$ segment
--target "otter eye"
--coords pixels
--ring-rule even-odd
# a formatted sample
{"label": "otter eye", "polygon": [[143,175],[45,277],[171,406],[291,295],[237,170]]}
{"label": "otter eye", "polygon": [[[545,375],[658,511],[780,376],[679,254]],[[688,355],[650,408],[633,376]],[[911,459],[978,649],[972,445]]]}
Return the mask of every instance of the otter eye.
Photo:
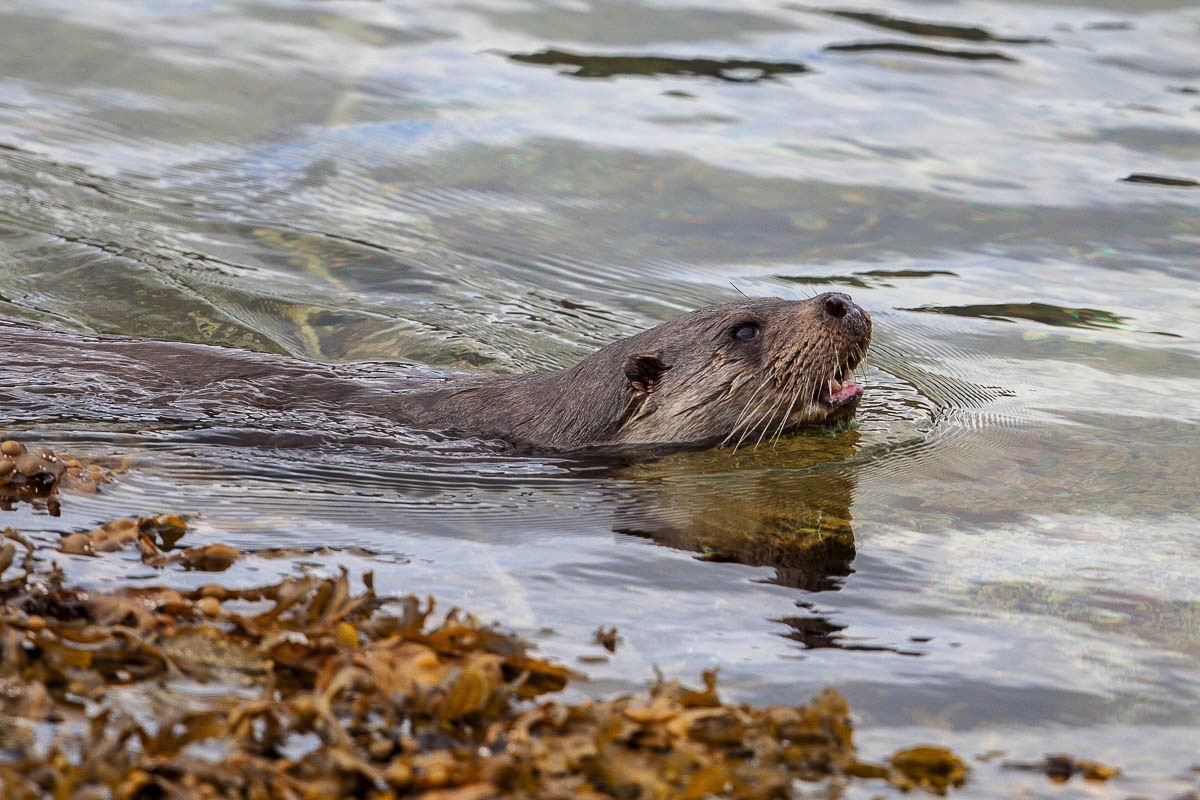
{"label": "otter eye", "polygon": [[750,341],[758,337],[760,330],[759,324],[753,323],[746,323],[736,327],[733,331],[734,338],[744,341]]}

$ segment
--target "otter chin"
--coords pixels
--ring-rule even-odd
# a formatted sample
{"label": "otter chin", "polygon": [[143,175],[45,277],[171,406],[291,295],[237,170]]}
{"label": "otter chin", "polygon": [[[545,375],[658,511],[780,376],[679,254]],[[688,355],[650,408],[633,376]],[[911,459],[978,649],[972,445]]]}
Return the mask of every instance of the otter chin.
{"label": "otter chin", "polygon": [[651,448],[657,452],[720,445],[732,447],[771,440],[803,427],[838,424],[852,418],[863,392],[853,376],[871,341],[871,316],[844,293],[824,293],[808,300],[753,299],[703,308],[602,348],[572,367],[545,373],[447,379],[393,396],[391,415],[414,426],[501,439],[523,448],[558,451],[600,447]]}

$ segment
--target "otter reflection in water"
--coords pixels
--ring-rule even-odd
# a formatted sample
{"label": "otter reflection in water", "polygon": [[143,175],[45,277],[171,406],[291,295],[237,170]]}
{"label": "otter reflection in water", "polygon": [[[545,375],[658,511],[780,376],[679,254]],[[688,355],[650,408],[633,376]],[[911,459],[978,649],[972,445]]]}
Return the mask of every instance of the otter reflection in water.
{"label": "otter reflection in water", "polygon": [[806,436],[793,438],[778,447],[679,454],[628,466],[619,473],[631,497],[618,508],[616,528],[623,533],[639,536],[678,550],[695,551],[705,560],[774,568],[774,575],[765,581],[811,592],[836,590],[851,573],[856,551],[851,509],[855,485],[854,470],[846,465],[858,446],[859,434],[852,430],[833,436]]}
{"label": "otter reflection in water", "polygon": [[704,308],[607,346],[571,368],[545,373],[481,378],[451,379],[442,386],[411,391],[396,402],[395,415],[421,427],[457,429],[541,450],[567,450],[606,445],[665,450],[760,442],[808,425],[839,423],[851,418],[863,391],[852,378],[871,341],[871,317],[845,294],[826,293],[808,300],[756,299]]}

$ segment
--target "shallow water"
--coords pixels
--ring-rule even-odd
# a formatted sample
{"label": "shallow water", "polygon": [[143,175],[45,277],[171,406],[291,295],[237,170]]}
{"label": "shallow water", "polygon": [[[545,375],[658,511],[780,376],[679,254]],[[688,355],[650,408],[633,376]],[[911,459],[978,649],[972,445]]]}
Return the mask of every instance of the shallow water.
{"label": "shallow water", "polygon": [[[373,3],[37,2],[0,2],[0,330],[10,344],[0,371],[3,432],[79,454],[128,457],[134,468],[98,496],[66,498],[60,518],[22,507],[0,521],[48,539],[128,513],[197,512],[192,538],[261,551],[281,544],[338,551],[301,559],[248,558],[229,574],[237,582],[300,569],[374,571],[380,591],[427,593],[503,622],[593,678],[574,691],[601,694],[720,665],[725,694],[758,702],[798,702],[828,684],[848,694],[869,757],[918,739],[939,742],[969,756],[996,749],[1023,761],[1061,750],[1121,766],[1126,775],[1104,786],[1062,786],[975,759],[971,796],[1169,796],[1193,788],[1200,727],[1200,455],[1200,186],[1200,27],[1200,7],[1186,3],[973,2],[862,5],[573,2]],[[772,448],[692,454],[620,471],[440,442],[321,407],[268,416],[204,403],[168,412],[105,370],[60,356],[12,357],[23,337],[99,333],[228,345],[325,363],[401,362],[415,369],[533,370],[568,365],[600,344],[737,293],[802,297],[830,289],[847,291],[874,315],[876,331],[857,428],[798,437]],[[77,581],[164,580],[129,557],[65,561]],[[814,562],[798,562],[767,545],[780,533],[830,538]],[[615,624],[624,642],[606,663],[591,634]],[[369,381],[379,366],[347,367]],[[83,392],[54,394],[67,377]],[[734,562],[697,559],[716,548]]]}

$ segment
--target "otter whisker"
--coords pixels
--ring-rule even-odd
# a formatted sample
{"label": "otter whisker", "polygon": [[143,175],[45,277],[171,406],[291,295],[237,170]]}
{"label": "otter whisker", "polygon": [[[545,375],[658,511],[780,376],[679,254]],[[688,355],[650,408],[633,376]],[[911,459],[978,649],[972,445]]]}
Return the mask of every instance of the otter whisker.
{"label": "otter whisker", "polygon": [[[739,428],[744,428],[742,433],[735,444],[733,450],[735,452],[757,426],[758,422],[763,419],[763,415],[757,415],[758,410],[765,404],[770,404],[769,398],[764,398],[754,409],[754,414],[746,419],[744,425],[736,425],[729,438],[736,434]],[[771,412],[769,405],[767,413]]]}
{"label": "otter whisker", "polygon": [[752,413],[751,406],[757,396],[770,380],[770,376],[765,376],[747,401],[740,414],[735,420],[727,437],[722,441],[720,446],[724,447],[737,432],[743,422]]}
{"label": "otter whisker", "polygon": [[762,444],[765,434],[770,428],[776,412],[779,407],[780,403],[773,402],[749,430],[749,432],[758,431],[758,435],[755,442],[755,449]]}
{"label": "otter whisker", "polygon": [[796,404],[800,397],[802,392],[802,386],[801,389],[794,393],[791,401],[786,411],[782,417],[779,425],[774,436],[775,441],[779,440],[794,409]]}
{"label": "otter whisker", "polygon": [[755,417],[753,423],[747,426],[745,430],[734,447],[734,452],[736,452],[737,448],[749,437],[767,415],[771,414],[773,409],[769,406],[767,410],[763,415]]}
{"label": "otter whisker", "polygon": [[734,422],[735,429],[745,418],[748,413],[751,404],[762,390],[771,380],[771,375],[766,375],[760,382],[751,395],[738,418]]}
{"label": "otter whisker", "polygon": [[760,444],[769,437],[773,442],[778,439],[779,433],[767,437],[774,423],[775,413],[787,405],[787,410],[781,415],[778,430],[782,430],[795,403],[795,397],[789,405],[788,396],[791,385],[794,384],[792,365],[788,363],[781,366],[775,381],[777,388],[778,403],[772,408],[771,413],[760,434],[758,442]]}
{"label": "otter whisker", "polygon": [[768,433],[770,432],[775,414],[783,405],[786,400],[786,396],[781,396],[779,402],[772,407],[763,423],[762,427],[755,445],[756,448],[761,445],[768,437]]}
{"label": "otter whisker", "polygon": [[815,403],[817,399],[818,388],[821,380],[820,376],[814,374],[809,376],[803,385],[803,395],[807,402],[811,403]]}
{"label": "otter whisker", "polygon": [[[769,438],[773,442],[778,440],[780,433],[786,425],[787,420],[796,401],[797,395],[793,395],[792,400],[788,402],[788,388],[795,382],[792,378],[793,373],[790,363],[782,366],[778,372],[783,373],[772,376],[777,388],[776,394],[778,401],[770,410],[763,423],[757,442],[756,447]],[[786,405],[787,408],[780,417],[778,432],[773,436],[769,435],[774,422],[775,414]]]}

